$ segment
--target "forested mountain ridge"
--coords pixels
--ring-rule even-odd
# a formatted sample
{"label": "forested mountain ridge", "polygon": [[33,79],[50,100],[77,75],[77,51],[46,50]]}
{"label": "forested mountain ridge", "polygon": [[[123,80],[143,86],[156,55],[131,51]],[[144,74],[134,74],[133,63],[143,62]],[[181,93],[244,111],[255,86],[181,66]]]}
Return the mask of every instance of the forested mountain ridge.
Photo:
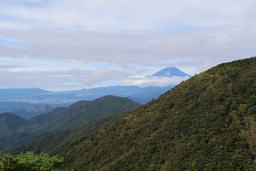
{"label": "forested mountain ridge", "polygon": [[[0,151],[10,148],[26,144],[31,142],[50,133],[74,128],[78,128],[92,121],[97,119],[106,117],[130,110],[138,107],[140,105],[135,102],[126,98],[117,97],[113,96],[107,96],[91,101],[80,101],[66,108],[57,108],[47,114],[37,116],[28,120],[19,117],[13,114],[7,114],[14,117],[8,117],[8,120],[4,119],[5,114],[0,115],[0,122],[2,123],[0,126]],[[12,118],[19,118],[23,121],[19,123],[25,123],[21,125],[16,129],[6,129],[12,125]]]}
{"label": "forested mountain ridge", "polygon": [[45,115],[37,116],[31,119],[35,125],[39,125],[43,129],[51,130],[53,132],[55,131],[68,129],[77,128],[87,123],[96,119],[106,117],[118,113],[137,108],[139,104],[129,99],[113,96],[106,96],[99,98],[92,101],[87,101],[83,100],[73,104],[69,107],[63,110],[58,111],[57,113],[51,112]]}
{"label": "forested mountain ridge", "polygon": [[59,154],[65,158],[63,168],[67,169],[74,168],[80,170],[251,170],[255,169],[256,133],[256,60],[254,56],[253,58],[245,59],[219,65],[193,77],[164,94],[157,99],[132,111],[123,119],[118,120],[111,124],[78,142]]}
{"label": "forested mountain ridge", "polygon": [[76,142],[87,136],[101,128],[124,116],[126,114],[124,113],[120,113],[122,114],[118,114],[104,118],[97,119],[86,124],[79,128],[75,129],[71,129],[62,131],[58,131],[54,133],[48,135],[40,139],[28,144],[26,144],[22,146],[11,149],[7,152],[9,152],[13,154],[19,154],[28,152],[32,152],[36,154],[45,153],[52,154],[56,154],[67,147]]}

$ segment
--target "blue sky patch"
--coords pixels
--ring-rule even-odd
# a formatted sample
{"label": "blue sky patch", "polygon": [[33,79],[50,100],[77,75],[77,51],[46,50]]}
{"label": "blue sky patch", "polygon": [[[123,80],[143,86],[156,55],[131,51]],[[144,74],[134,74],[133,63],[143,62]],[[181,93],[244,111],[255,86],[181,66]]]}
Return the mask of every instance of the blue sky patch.
{"label": "blue sky patch", "polygon": [[0,44],[14,44],[16,42],[12,40],[0,39]]}

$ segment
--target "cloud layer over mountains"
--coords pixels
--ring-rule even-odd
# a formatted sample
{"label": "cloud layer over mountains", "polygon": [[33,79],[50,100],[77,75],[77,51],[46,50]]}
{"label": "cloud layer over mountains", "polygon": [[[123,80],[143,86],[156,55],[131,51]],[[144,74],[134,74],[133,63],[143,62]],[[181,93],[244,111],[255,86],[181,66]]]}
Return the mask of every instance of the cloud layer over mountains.
{"label": "cloud layer over mountains", "polygon": [[[175,66],[192,75],[219,63],[255,55],[255,14],[256,2],[252,0],[243,1],[235,0],[217,1],[203,0],[175,0],[171,1],[167,0],[155,1],[151,0],[131,1],[127,2],[114,0],[105,1],[99,0],[91,1],[75,0],[71,1],[67,0],[60,1],[54,0],[1,0],[0,5],[0,76],[9,75],[8,79],[0,77],[1,82],[6,81],[1,87],[10,87],[14,82],[18,82],[20,87],[30,87],[40,85],[44,88],[53,89],[61,89],[80,88],[84,86],[99,86],[127,82],[124,78],[131,78],[148,75],[166,66]],[[39,76],[43,81],[38,80]]]}

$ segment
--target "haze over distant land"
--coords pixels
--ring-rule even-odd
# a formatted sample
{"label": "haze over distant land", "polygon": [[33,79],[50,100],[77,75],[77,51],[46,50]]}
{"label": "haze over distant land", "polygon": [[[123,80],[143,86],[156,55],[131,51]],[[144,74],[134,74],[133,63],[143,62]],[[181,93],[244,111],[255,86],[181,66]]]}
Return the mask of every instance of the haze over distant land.
{"label": "haze over distant land", "polygon": [[[219,63],[256,55],[255,54],[255,14],[256,2],[252,0],[240,1],[227,0],[223,1],[197,0],[193,1],[185,0],[163,0],[157,1],[149,0],[113,1],[115,0],[101,1],[63,0],[60,5],[58,0],[47,1],[43,0],[0,0],[0,88],[26,88],[37,87],[49,90],[65,90],[129,84],[140,86],[150,77],[145,77],[165,67],[174,66],[191,75],[201,72]],[[162,83],[159,79],[158,84]],[[154,86],[156,82],[150,85]]]}
{"label": "haze over distant land", "polygon": [[[124,85],[120,85],[104,87],[100,87],[88,89],[83,89],[71,91],[64,91],[58,92],[48,91],[41,89],[37,88],[17,89],[0,89],[0,112],[14,112],[21,111],[25,112],[25,115],[28,116],[38,114],[38,109],[40,111],[45,109],[45,104],[50,104],[56,106],[65,106],[80,100],[91,100],[107,95],[112,95],[129,98],[141,104],[146,103],[156,98],[165,92],[172,88],[180,82],[190,78],[190,76],[177,68],[173,67],[168,67],[170,68],[165,68],[157,72],[151,76],[146,76],[143,78],[137,78],[129,81],[127,80]],[[25,111],[33,111],[32,114]],[[138,83],[141,86],[137,86]]]}

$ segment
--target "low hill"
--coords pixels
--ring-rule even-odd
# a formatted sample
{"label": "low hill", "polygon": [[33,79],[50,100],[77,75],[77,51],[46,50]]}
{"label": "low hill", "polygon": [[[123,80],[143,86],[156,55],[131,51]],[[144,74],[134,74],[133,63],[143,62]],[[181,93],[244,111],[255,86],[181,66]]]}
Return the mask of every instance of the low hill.
{"label": "low hill", "polygon": [[131,112],[124,118],[113,123],[72,145],[64,151],[60,153],[65,159],[64,169],[69,169],[73,168],[79,170],[255,170],[256,134],[256,57],[237,61],[220,65],[193,77],[151,102],[138,108]]}

